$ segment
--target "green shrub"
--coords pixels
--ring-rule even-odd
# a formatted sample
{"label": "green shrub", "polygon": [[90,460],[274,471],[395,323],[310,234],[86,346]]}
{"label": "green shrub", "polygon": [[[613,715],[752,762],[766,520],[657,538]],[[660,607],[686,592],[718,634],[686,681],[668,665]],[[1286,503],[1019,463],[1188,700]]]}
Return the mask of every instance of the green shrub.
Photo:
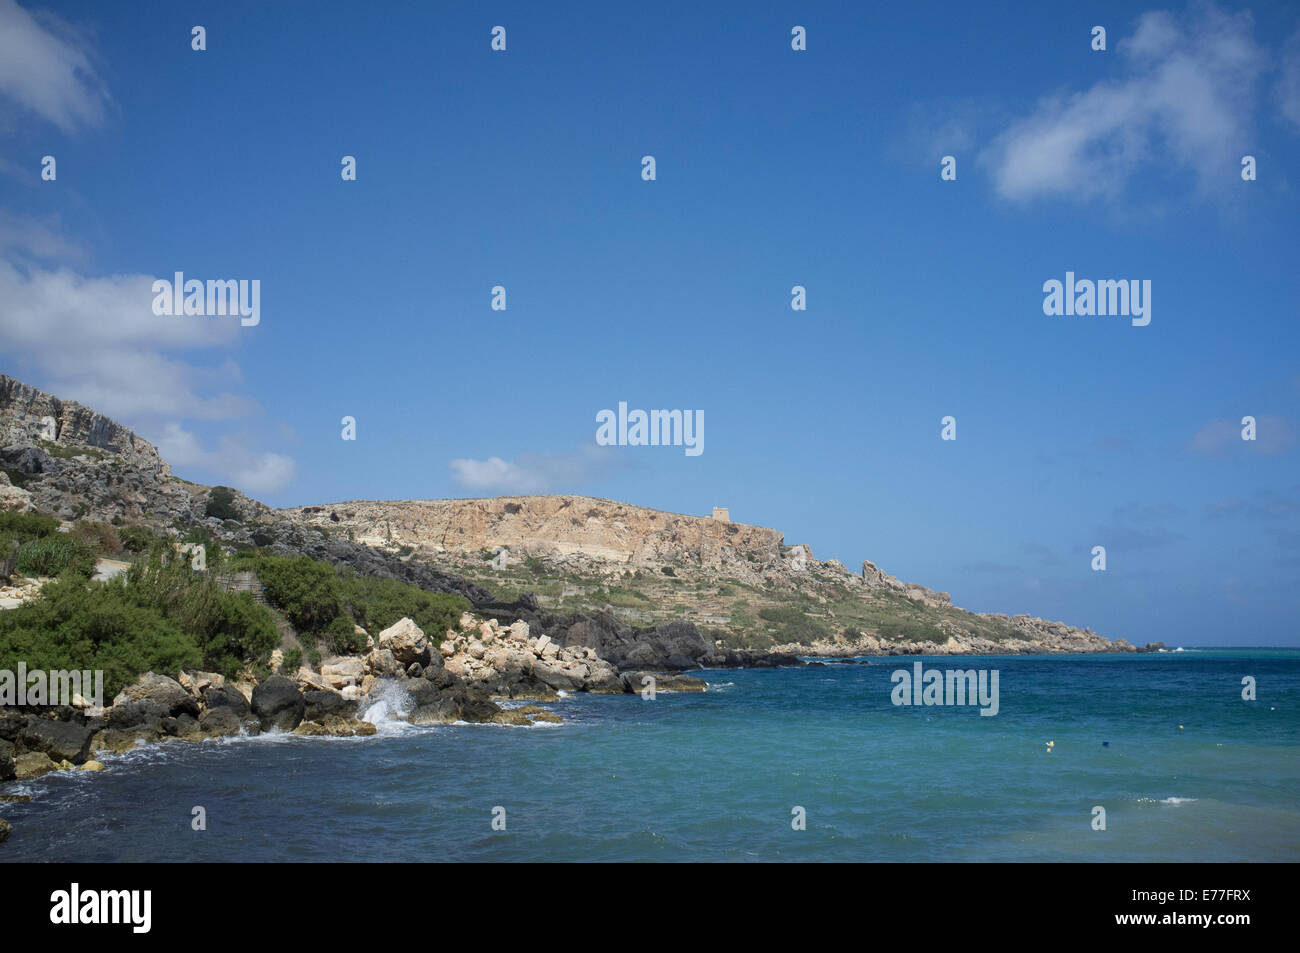
{"label": "green shrub", "polygon": [[343,611],[340,581],[333,567],[327,563],[304,556],[294,557],[264,557],[256,562],[256,571],[265,588],[268,600],[282,611],[296,629],[305,632],[320,632]]}
{"label": "green shrub", "polygon": [[404,617],[409,617],[432,639],[440,641],[444,632],[458,624],[461,613],[471,608],[469,602],[458,595],[430,593],[416,586],[391,579],[350,575],[342,578],[345,602],[359,625],[373,633],[386,629]]}
{"label": "green shrub", "polygon": [[87,577],[93,575],[95,567],[95,553],[85,543],[67,534],[55,534],[23,543],[15,553],[14,562],[16,570],[26,576],[56,576],[66,571],[76,575]]}
{"label": "green shrub", "polygon": [[205,515],[223,520],[238,520],[240,515],[235,506],[235,492],[232,488],[223,486],[215,486],[209,492],[209,497],[205,509]]}
{"label": "green shrub", "polygon": [[360,654],[366,648],[365,636],[356,632],[356,626],[352,619],[344,615],[340,615],[331,621],[325,632],[329,646],[334,653],[340,655]]}
{"label": "green shrub", "polygon": [[768,621],[786,624],[798,624],[806,619],[805,613],[796,608],[788,606],[780,606],[776,607],[766,607],[759,610],[758,614],[760,618]]}
{"label": "green shrub", "polygon": [[298,648],[292,648],[284,652],[281,668],[281,673],[285,673],[290,676],[297,672],[301,665],[302,661],[302,650]]}
{"label": "green shrub", "polygon": [[0,511],[0,535],[13,537],[22,542],[52,535],[58,531],[59,522],[56,518],[36,513],[19,513],[15,511]]}
{"label": "green shrub", "polygon": [[21,660],[31,669],[104,670],[105,694],[110,698],[145,671],[175,674],[178,669],[197,667],[203,658],[194,639],[158,610],[137,603],[120,577],[105,583],[86,583],[79,579],[64,578],[46,585],[39,596],[14,609],[0,612],[0,668],[15,670]]}
{"label": "green shrub", "polygon": [[226,674],[235,674],[242,665],[264,656],[280,642],[273,616],[266,607],[254,601],[250,593],[236,593],[227,590],[210,575],[191,572],[187,561],[173,560],[164,563],[156,552],[147,562],[134,565],[127,573],[128,591],[139,604],[157,609],[192,636],[201,652],[205,667]]}
{"label": "green shrub", "polygon": [[117,528],[117,535],[123,550],[136,554],[144,553],[150,551],[161,539],[160,535],[147,526],[140,524],[131,524]]}

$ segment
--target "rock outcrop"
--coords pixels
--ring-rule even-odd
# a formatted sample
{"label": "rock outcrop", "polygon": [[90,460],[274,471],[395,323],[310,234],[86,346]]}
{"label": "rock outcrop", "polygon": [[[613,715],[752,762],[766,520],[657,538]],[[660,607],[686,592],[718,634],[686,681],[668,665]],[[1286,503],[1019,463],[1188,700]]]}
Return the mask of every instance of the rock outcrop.
{"label": "rock outcrop", "polygon": [[163,476],[170,475],[171,471],[155,446],[109,418],[74,401],[65,401],[0,373],[0,446],[38,444],[42,442],[65,448],[93,448],[112,454],[135,468]]}
{"label": "rock outcrop", "polygon": [[624,503],[586,497],[561,495],[473,499],[377,502],[352,501],[322,506],[308,506],[276,511],[297,524],[350,531],[355,542],[378,546],[408,546],[423,552],[510,550],[512,560],[540,554],[576,554],[636,566],[659,566],[684,559],[707,567],[747,562],[751,556],[765,563],[781,559],[782,534],[775,530],[705,517],[668,513]]}

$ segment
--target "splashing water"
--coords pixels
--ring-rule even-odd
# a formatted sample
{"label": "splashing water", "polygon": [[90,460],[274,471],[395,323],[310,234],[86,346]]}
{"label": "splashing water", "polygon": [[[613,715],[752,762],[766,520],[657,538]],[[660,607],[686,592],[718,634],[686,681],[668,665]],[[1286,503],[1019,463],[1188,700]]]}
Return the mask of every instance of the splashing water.
{"label": "splashing water", "polygon": [[407,720],[412,708],[412,699],[408,692],[393,680],[386,679],[378,681],[356,716],[361,720],[374,724],[379,732],[399,730],[407,726]]}

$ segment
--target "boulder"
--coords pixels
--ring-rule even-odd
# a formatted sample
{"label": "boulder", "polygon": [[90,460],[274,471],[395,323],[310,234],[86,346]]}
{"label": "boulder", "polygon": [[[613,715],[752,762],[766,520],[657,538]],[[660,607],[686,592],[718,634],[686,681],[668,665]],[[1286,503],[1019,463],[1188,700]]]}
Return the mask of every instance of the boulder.
{"label": "boulder", "polygon": [[221,688],[225,686],[226,680],[224,676],[218,673],[196,671],[191,674],[180,670],[176,681],[192,695],[197,698],[202,698],[208,688]]}
{"label": "boulder", "polygon": [[9,837],[13,830],[12,825],[7,821],[3,819],[0,819],[0,844],[3,844]]}
{"label": "boulder", "polygon": [[398,662],[392,651],[386,648],[380,648],[372,652],[367,656],[365,661],[368,674],[377,677],[392,677],[403,673],[406,667]]}
{"label": "boulder", "polygon": [[365,672],[365,665],[362,659],[357,657],[344,657],[321,665],[321,675],[333,688],[340,689],[348,685],[359,683]]}
{"label": "boulder", "polygon": [[404,667],[414,663],[429,664],[431,654],[429,643],[424,632],[409,618],[405,617],[380,633],[377,644],[380,650],[388,650],[399,663]]}
{"label": "boulder", "polygon": [[169,717],[162,720],[161,727],[164,733],[169,736],[189,741],[201,740],[202,735],[200,731],[197,719],[187,714],[182,714],[173,718]]}
{"label": "boulder", "polygon": [[209,711],[225,708],[229,708],[237,719],[242,719],[250,713],[250,705],[243,693],[232,685],[228,684],[223,688],[210,688],[205,691],[203,697],[205,705]]}
{"label": "boulder", "polygon": [[377,728],[373,724],[353,718],[330,714],[321,719],[303,721],[293,732],[300,735],[340,737],[367,736],[376,734]]}
{"label": "boulder", "polygon": [[294,730],[303,719],[307,702],[294,683],[286,677],[273,675],[254,689],[251,707],[263,729]]}
{"label": "boulder", "polygon": [[647,688],[642,679],[648,676],[654,678],[654,687],[656,691],[685,692],[702,692],[707,690],[707,682],[698,678],[680,673],[635,671],[625,673],[622,677],[628,692],[639,694]]}
{"label": "boulder", "polygon": [[567,670],[562,666],[543,661],[538,661],[532,667],[532,673],[533,677],[554,689],[568,691],[577,691],[583,688],[585,673],[580,674]]}
{"label": "boulder", "polygon": [[29,752],[18,755],[15,761],[15,778],[20,781],[33,779],[58,769],[58,765],[42,752]]}
{"label": "boulder", "polygon": [[337,692],[322,690],[304,692],[305,707],[303,721],[321,722],[326,717],[352,718],[358,707],[356,701],[350,701]]}
{"label": "boulder", "polygon": [[69,761],[75,764],[83,763],[89,756],[93,731],[82,724],[55,721],[37,716],[32,716],[19,736],[19,742],[27,751],[44,753],[53,761]]}
{"label": "boulder", "polygon": [[112,706],[107,713],[107,726],[119,730],[138,730],[145,734],[156,733],[159,729],[161,720],[169,715],[167,708],[152,699],[146,699],[139,701],[120,701]]}
{"label": "boulder", "polygon": [[201,714],[198,720],[199,729],[204,735],[212,737],[221,737],[239,734],[243,725],[231,706],[225,705],[208,709]]}
{"label": "boulder", "polygon": [[330,690],[332,687],[324,677],[314,672],[305,665],[300,667],[293,679],[304,692],[310,690]]}
{"label": "boulder", "polygon": [[161,706],[172,717],[185,713],[197,718],[199,711],[197,700],[177,681],[168,677],[150,672],[140,676],[136,683],[123,690],[114,700],[114,707],[124,701],[151,701]]}

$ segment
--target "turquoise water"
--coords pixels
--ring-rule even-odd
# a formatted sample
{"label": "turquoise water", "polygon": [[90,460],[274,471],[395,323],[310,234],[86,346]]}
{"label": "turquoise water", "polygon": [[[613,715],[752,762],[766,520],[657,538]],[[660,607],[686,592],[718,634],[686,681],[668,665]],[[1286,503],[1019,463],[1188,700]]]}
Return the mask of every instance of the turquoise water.
{"label": "turquoise water", "polygon": [[[915,658],[874,659],[867,665],[706,672],[708,693],[640,696],[570,696],[551,706],[566,723],[544,727],[384,725],[380,735],[364,739],[257,738],[189,745],[175,743],[108,757],[104,774],[56,774],[21,787],[37,800],[0,807],[16,828],[0,860],[302,860],[1019,861],[1300,861],[1300,650],[1192,650],[1158,655],[926,658],[925,667],[998,669],[1000,712],[983,718],[975,707],[894,707],[892,671],[911,668]],[[1241,700],[1242,676],[1256,678],[1258,701]],[[207,831],[190,829],[195,805],[206,808]],[[1107,830],[1092,830],[1092,808],[1105,807]],[[807,830],[791,829],[794,807],[806,809]],[[493,831],[493,807],[505,807],[506,831]]]}

